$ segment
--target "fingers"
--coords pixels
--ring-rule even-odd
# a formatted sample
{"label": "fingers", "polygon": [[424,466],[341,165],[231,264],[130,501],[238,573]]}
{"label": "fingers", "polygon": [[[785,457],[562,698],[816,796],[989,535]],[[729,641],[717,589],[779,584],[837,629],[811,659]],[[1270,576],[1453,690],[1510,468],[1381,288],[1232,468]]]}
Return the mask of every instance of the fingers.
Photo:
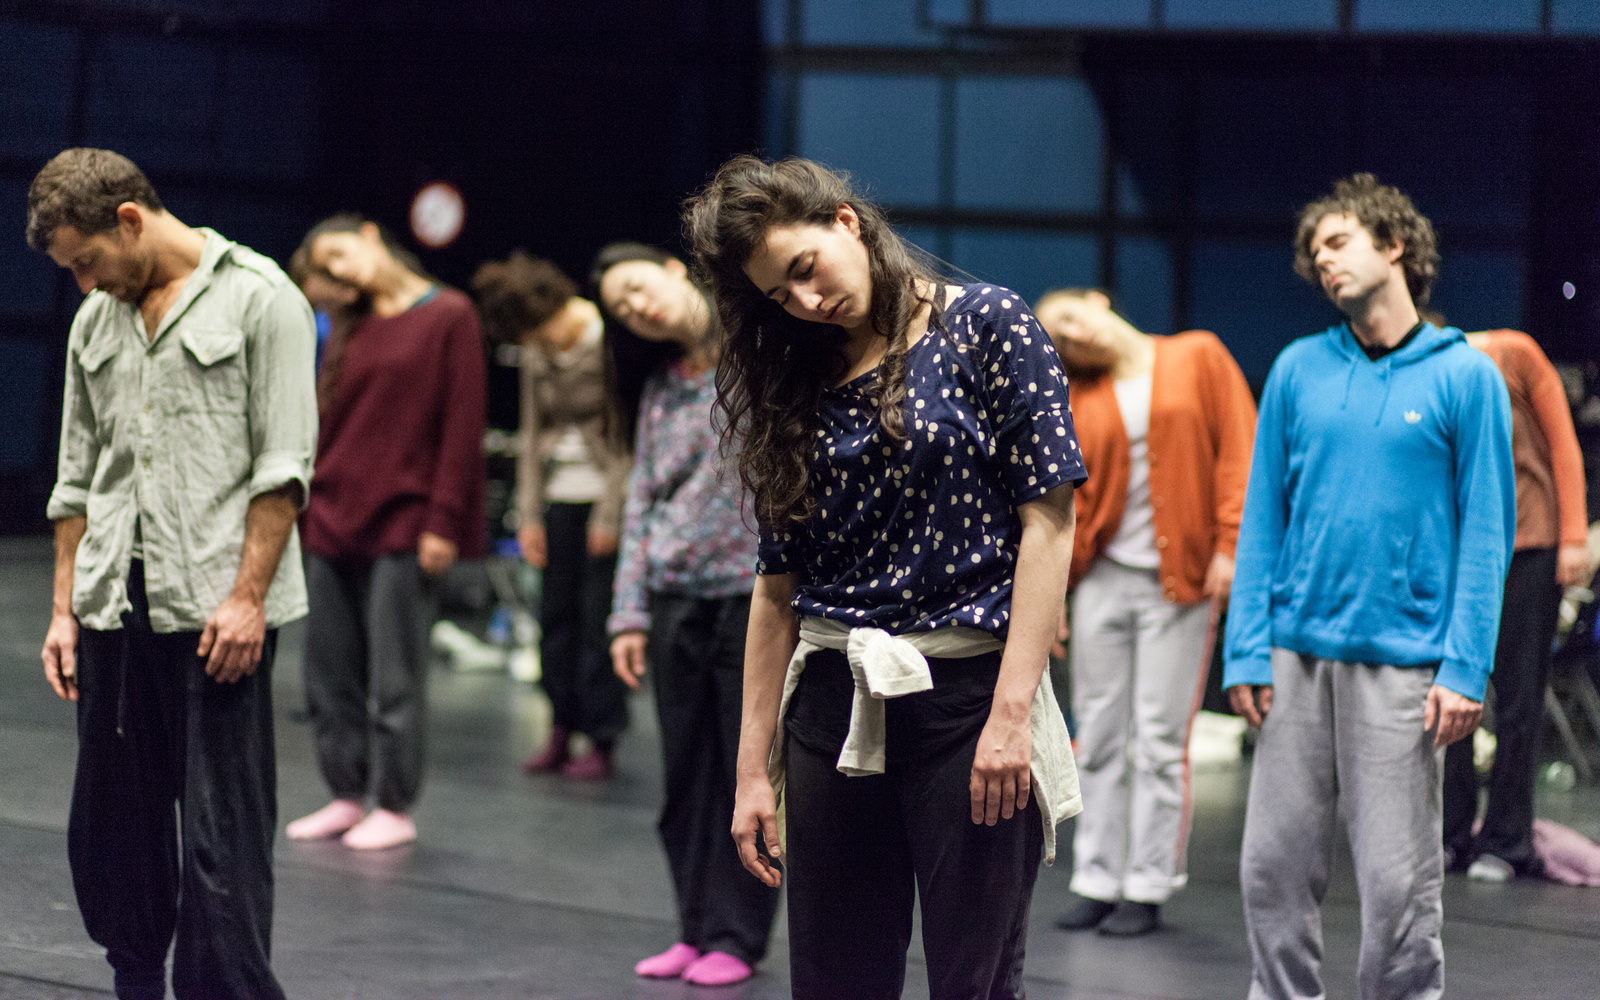
{"label": "fingers", "polygon": [[772,812],[762,813],[760,817],[764,841],[767,847],[767,853],[775,859],[782,857],[782,845],[779,837],[776,814]]}
{"label": "fingers", "polygon": [[48,682],[58,697],[64,700],[71,700],[66,686],[61,675],[61,669],[59,653],[53,640],[47,640],[42,652],[42,659],[44,667],[44,672]]}
{"label": "fingers", "polygon": [[217,631],[214,619],[207,621],[200,639],[196,655],[203,656],[209,656],[216,637]]}
{"label": "fingers", "polygon": [[[1242,717],[1251,725],[1258,727],[1262,725],[1263,718],[1257,709],[1253,685],[1239,685],[1228,689],[1229,700],[1236,713]],[[1264,704],[1270,705],[1270,690],[1263,695]]]}
{"label": "fingers", "polygon": [[1015,811],[1021,812],[1026,810],[1031,792],[1031,769],[1025,771],[1016,779],[1015,794]]}
{"label": "fingers", "polygon": [[970,818],[975,825],[983,823],[987,791],[987,783],[975,767],[969,780]]}
{"label": "fingers", "polygon": [[997,823],[1000,815],[1001,799],[1003,789],[1002,780],[997,776],[992,776],[985,781],[984,821],[985,825],[992,826]]}
{"label": "fingers", "polygon": [[1425,699],[1424,724],[1424,732],[1434,730],[1436,722],[1441,721],[1438,719],[1439,711],[1440,693],[1438,688],[1432,688]]}
{"label": "fingers", "polygon": [[756,828],[771,831],[765,835],[772,837],[768,842],[773,856],[778,857],[775,816],[769,813],[761,816],[755,823],[746,822],[735,828],[734,837],[741,862],[748,871],[769,886],[776,888],[781,884],[781,875],[760,851],[756,842]]}
{"label": "fingers", "polygon": [[631,689],[638,689],[640,685],[638,680],[633,673],[627,660],[627,655],[624,649],[614,648],[612,652],[612,659],[613,671],[620,680]]}
{"label": "fingers", "polygon": [[1010,820],[1016,811],[1017,783],[1015,776],[1008,773],[1000,783],[999,808],[1000,818]]}
{"label": "fingers", "polygon": [[1264,718],[1271,710],[1274,699],[1274,689],[1270,686],[1263,686],[1258,689],[1260,701],[1260,716],[1264,723]]}

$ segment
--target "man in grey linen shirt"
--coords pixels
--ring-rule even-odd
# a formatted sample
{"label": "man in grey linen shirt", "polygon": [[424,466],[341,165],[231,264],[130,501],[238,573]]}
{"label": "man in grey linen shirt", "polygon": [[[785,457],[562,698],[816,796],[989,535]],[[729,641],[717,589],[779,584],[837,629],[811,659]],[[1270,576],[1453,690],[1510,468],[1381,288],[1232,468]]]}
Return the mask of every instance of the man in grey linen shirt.
{"label": "man in grey linen shirt", "polygon": [[168,213],[145,176],[126,158],[105,150],[69,149],[39,172],[29,191],[27,241],[72,273],[86,295],[69,333],[58,478],[47,511],[57,525],[53,614],[42,653],[46,677],[59,696],[76,702],[80,745],[69,823],[69,858],[79,907],[90,936],[106,948],[120,999],[164,998],[165,959],[175,936],[172,983],[177,998],[283,998],[269,962],[276,797],[270,674],[278,626],[304,614],[307,606],[294,521],[307,496],[317,428],[314,394],[314,327],[309,305],[274,263],[210,230],[190,228]]}

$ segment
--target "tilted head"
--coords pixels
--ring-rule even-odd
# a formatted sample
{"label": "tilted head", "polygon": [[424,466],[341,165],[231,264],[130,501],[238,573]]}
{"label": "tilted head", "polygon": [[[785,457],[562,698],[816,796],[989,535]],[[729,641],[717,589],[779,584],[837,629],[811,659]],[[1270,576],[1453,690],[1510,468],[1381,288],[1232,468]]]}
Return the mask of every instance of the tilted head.
{"label": "tilted head", "polygon": [[[690,280],[687,267],[682,261],[657,247],[635,242],[618,242],[604,247],[597,256],[591,270],[591,279],[602,309],[634,335],[648,341],[662,342],[681,338],[681,331],[705,323],[705,313],[709,306],[699,288]],[[704,329],[694,331],[696,336],[703,335]]]}
{"label": "tilted head", "polygon": [[1437,240],[1432,226],[1400,189],[1379,183],[1371,173],[1359,173],[1336,182],[1332,195],[1311,203],[1302,211],[1295,241],[1295,270],[1302,278],[1317,285],[1346,313],[1397,276],[1401,276],[1415,306],[1426,305],[1440,265]]}
{"label": "tilted head", "polygon": [[58,265],[71,271],[81,291],[101,290],[127,303],[141,302],[157,269],[157,251],[148,235],[150,219],[166,214],[164,206],[149,180],[131,160],[107,149],[75,148],[63,151],[49,161],[34,178],[29,191],[26,237],[30,246],[49,255]]}
{"label": "tilted head", "polygon": [[521,250],[514,250],[505,261],[488,261],[479,267],[471,279],[470,288],[478,307],[485,335],[493,342],[503,344],[520,344],[561,311],[578,293],[577,285],[557,265],[546,259],[534,257]]}
{"label": "tilted head", "polygon": [[1114,311],[1109,295],[1099,289],[1067,288],[1049,291],[1035,304],[1035,315],[1051,339],[1069,375],[1110,370],[1122,358],[1125,347],[1121,332],[1125,324]]}
{"label": "tilted head", "polygon": [[368,297],[383,292],[385,276],[397,269],[423,276],[414,256],[400,246],[386,229],[374,221],[353,213],[339,213],[320,222],[309,231],[301,244],[308,254],[310,265],[335,281],[356,289]]}

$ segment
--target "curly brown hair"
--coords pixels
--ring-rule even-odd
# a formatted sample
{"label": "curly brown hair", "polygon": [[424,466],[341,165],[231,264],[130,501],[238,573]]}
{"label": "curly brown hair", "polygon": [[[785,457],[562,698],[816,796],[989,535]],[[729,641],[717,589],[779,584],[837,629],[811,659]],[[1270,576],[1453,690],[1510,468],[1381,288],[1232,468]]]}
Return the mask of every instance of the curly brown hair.
{"label": "curly brown hair", "polygon": [[129,158],[109,150],[79,147],[65,150],[53,157],[36,175],[29,188],[26,239],[29,247],[47,252],[57,230],[68,225],[87,237],[114,229],[118,226],[117,210],[122,203],[133,202],[157,213],[165,211],[164,204],[142,171]]}
{"label": "curly brown hair", "polygon": [[1332,195],[1311,202],[1302,210],[1295,240],[1295,272],[1309,283],[1318,284],[1317,269],[1310,246],[1317,226],[1327,215],[1348,213],[1354,215],[1380,248],[1392,247],[1397,241],[1404,247],[1400,260],[1414,305],[1426,305],[1437,277],[1440,260],[1435,232],[1429,220],[1418,211],[1408,196],[1396,187],[1380,184],[1373,174],[1364,172],[1336,181]]}
{"label": "curly brown hair", "polygon": [[579,292],[575,282],[551,261],[533,256],[520,249],[512,251],[507,261],[486,261],[474,273],[469,286],[478,307],[484,332],[490,341],[497,344],[518,344],[527,332],[545,323]]}
{"label": "curly brown hair", "polygon": [[[895,441],[905,440],[906,359],[910,323],[919,309],[934,300],[921,289],[937,281],[930,263],[893,231],[881,209],[852,190],[849,176],[800,157],[771,162],[743,154],[722,165],[709,183],[684,203],[684,225],[698,277],[712,292],[722,331],[722,350],[716,377],[725,446],[737,449],[740,478],[753,497],[756,519],[769,529],[807,520],[818,508],[810,484],[821,391],[844,375],[844,334],[838,326],[798,320],[761,292],[742,270],[771,228],[796,225],[832,226],[842,205],[850,205],[860,220],[860,239],[867,251],[872,289],[869,314],[874,331],[888,340],[873,392],[881,431]],[[930,329],[942,325],[941,310],[931,309]]]}

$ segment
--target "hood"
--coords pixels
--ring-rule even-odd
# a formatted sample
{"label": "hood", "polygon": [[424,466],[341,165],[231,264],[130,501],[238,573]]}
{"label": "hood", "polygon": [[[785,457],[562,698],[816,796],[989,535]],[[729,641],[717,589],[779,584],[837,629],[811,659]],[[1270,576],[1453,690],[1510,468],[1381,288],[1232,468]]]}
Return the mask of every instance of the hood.
{"label": "hood", "polygon": [[1401,367],[1415,363],[1458,342],[1465,343],[1465,336],[1460,329],[1453,327],[1438,327],[1430,323],[1424,323],[1423,328],[1411,343],[1375,362],[1370,361],[1352,332],[1349,323],[1345,322],[1331,328],[1327,331],[1341,357],[1347,361]]}

